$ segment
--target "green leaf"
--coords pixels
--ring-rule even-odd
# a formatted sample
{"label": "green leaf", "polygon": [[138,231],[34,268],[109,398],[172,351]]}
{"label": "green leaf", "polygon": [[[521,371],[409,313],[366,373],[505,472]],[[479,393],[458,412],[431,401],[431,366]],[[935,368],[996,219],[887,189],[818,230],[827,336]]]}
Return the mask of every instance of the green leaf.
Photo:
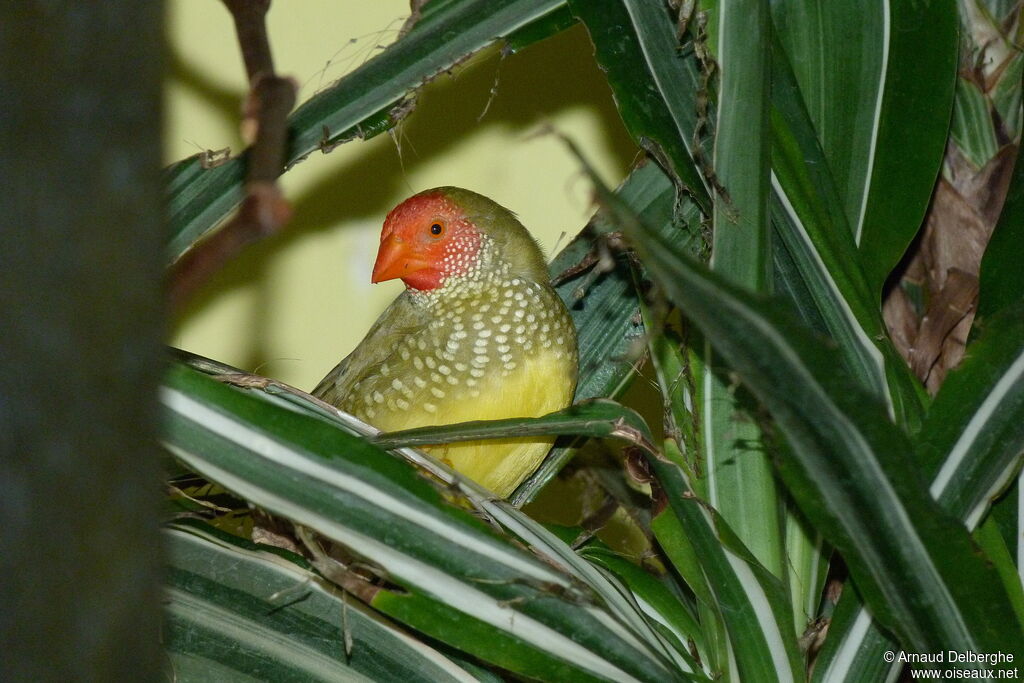
{"label": "green leaf", "polygon": [[[554,278],[594,255],[600,259],[582,274],[568,278],[556,285],[556,290],[566,304],[576,326],[580,356],[576,401],[597,397],[616,397],[622,393],[636,374],[634,365],[643,351],[643,327],[637,319],[638,302],[629,268],[624,262],[613,257],[606,242],[616,228],[604,211],[599,211],[587,226],[550,264],[550,272]],[[679,242],[689,253],[698,254],[704,250],[699,212],[693,203],[686,203],[677,212],[675,186],[658,164],[646,163],[634,169],[616,192],[624,203]],[[557,445],[534,474],[523,483],[508,499],[518,506],[528,503],[574,454],[578,444]]]}
{"label": "green leaf", "polygon": [[884,20],[886,4],[852,0],[845,2],[819,2],[812,0],[771,3],[776,29],[775,38],[784,49],[785,59],[792,67],[795,86],[807,110],[814,138],[818,140],[835,185],[837,205],[845,220],[836,226],[848,230],[851,238],[863,212],[866,192],[876,140],[883,71],[887,52]]}
{"label": "green leaf", "polygon": [[496,420],[476,421],[424,427],[385,433],[369,440],[383,449],[477,440],[491,438],[563,435],[618,439],[653,453],[656,449],[648,425],[636,411],[606,399],[594,399],[536,418],[513,418]]}
{"label": "green leaf", "polygon": [[963,363],[948,376],[937,396],[922,430],[919,448],[923,468],[931,483],[931,493],[951,513],[964,521],[969,529],[977,527],[994,497],[1004,489],[1015,474],[1024,453],[1024,303],[982,324],[980,338],[970,345]]}
{"label": "green leaf", "polygon": [[1018,620],[1018,624],[1024,624],[1024,587],[1015,559],[1010,553],[996,519],[990,515],[985,520],[976,530],[974,536],[978,543],[996,569],[1011,599],[1011,603]]}
{"label": "green leaf", "polygon": [[782,42],[796,71],[796,78],[836,183],[874,301],[880,300],[881,287],[921,225],[943,157],[953,98],[959,48],[957,10],[953,0],[862,2],[799,2],[772,3]]}
{"label": "green leaf", "polygon": [[306,561],[285,551],[250,543],[188,519],[166,527],[164,537],[168,566],[165,576],[165,613],[167,619],[163,642],[170,657],[174,680],[221,680],[240,675],[281,680],[354,680],[465,681],[477,679],[437,650],[399,630],[310,570]]}
{"label": "green leaf", "polygon": [[[747,681],[797,681],[803,679],[802,664],[790,625],[792,618],[782,583],[758,562],[731,530],[723,518],[709,505],[695,496],[682,469],[671,461],[648,457],[656,479],[665,492],[671,513],[677,520],[707,580],[706,586],[713,596],[710,604],[704,603],[718,612],[728,634],[731,654],[716,662],[723,671],[728,661],[736,661],[738,678]],[[666,450],[675,447],[672,441],[666,441]]]}
{"label": "green leaf", "polygon": [[1018,303],[1024,298],[1024,268],[1020,267],[1020,249],[1024,241],[1024,165],[1019,158],[1015,165],[1002,212],[983,256],[980,269],[979,295],[977,316],[982,321],[1003,309]]}
{"label": "green leaf", "polygon": [[[948,376],[929,411],[918,446],[923,473],[931,483],[930,492],[942,508],[964,522],[968,531],[976,528],[994,497],[1016,476],[1024,450],[1024,318],[1019,307],[1004,312],[985,325],[983,335],[969,346],[963,363]],[[816,668],[815,679],[823,681],[846,680],[854,670],[869,676],[877,672],[882,653],[896,646],[872,620],[867,610],[859,606],[855,595],[843,595],[837,613],[844,616],[834,622]],[[1012,620],[1003,624],[1003,628],[1012,632],[1014,628]]]}
{"label": "green leaf", "polygon": [[[808,517],[842,553],[860,590],[878,619],[900,636],[905,645],[923,653],[948,648],[981,652],[1018,652],[1020,641],[993,624],[1013,623],[1006,596],[975,552],[963,527],[943,513],[921,485],[907,455],[911,447],[872,399],[841,370],[834,350],[802,329],[782,307],[730,285],[697,264],[623,209],[617,214],[647,267],[672,299],[702,330],[771,414],[787,438],[794,457],[781,459],[778,471]],[[602,199],[614,207],[614,195],[601,191]]]}
{"label": "green leaf", "polygon": [[668,14],[660,4],[641,0],[568,0],[568,5],[587,28],[595,48],[595,58],[606,74],[624,124],[639,145],[654,155],[683,185],[705,213],[710,213],[710,191],[697,162],[703,154],[695,138],[698,127],[697,95],[702,91],[700,70],[695,55],[682,53]]}
{"label": "green leaf", "polygon": [[[650,636],[648,624],[640,614],[625,615],[622,601],[609,602],[620,594],[599,575],[575,571],[566,575],[562,562],[544,563],[462,510],[444,502],[440,489],[417,475],[408,463],[390,456],[328,419],[330,412],[312,416],[296,402],[285,408],[289,393],[279,396],[240,392],[180,366],[173,366],[164,380],[165,445],[193,469],[258,506],[326,536],[362,558],[404,592],[365,586],[360,578],[339,569],[349,591],[375,592],[370,603],[432,636],[504,668],[524,674],[659,680],[671,675],[673,656],[660,638]],[[531,528],[534,523],[507,505],[487,508],[488,519],[525,530],[551,547],[558,541]],[[575,555],[563,547],[563,555]]]}
{"label": "green leaf", "polygon": [[555,35],[575,25],[578,22],[567,5],[562,4],[507,36],[502,49],[502,54],[514,54],[533,44]]}
{"label": "green leaf", "polygon": [[885,402],[891,415],[908,428],[917,428],[922,416],[919,386],[889,340],[877,301],[867,281],[825,158],[815,134],[785,53],[776,45],[773,62],[772,119],[773,217],[776,230],[813,299],[818,317],[838,344],[843,365],[863,387]]}
{"label": "green leaf", "polygon": [[[595,539],[579,550],[580,556],[618,577],[628,587],[641,610],[664,630],[677,644],[677,649],[687,653],[687,643],[691,641],[698,651],[704,650],[702,632],[696,618],[685,603],[664,583],[640,567],[625,559],[603,543]],[[693,662],[694,670],[699,670],[698,666]]]}
{"label": "green leaf", "polygon": [[979,169],[995,156],[999,147],[988,100],[975,83],[963,77],[958,77],[950,134],[966,158]]}
{"label": "green leaf", "polygon": [[[426,4],[423,16],[410,32],[375,57],[301,105],[289,118],[290,142],[286,166],[290,167],[318,149],[328,151],[335,143],[379,133],[393,125],[402,116],[405,99],[426,82],[504,36],[508,36],[542,18],[564,4],[564,0],[455,0],[435,2]],[[169,260],[174,261],[241,201],[246,155],[242,155],[212,169],[203,169],[198,157],[187,159],[171,167],[165,174],[168,180]]]}
{"label": "green leaf", "polygon": [[[714,161],[715,172],[725,192],[715,196],[713,215],[714,232],[710,268],[726,279],[755,291],[766,291],[769,265],[768,242],[770,179],[769,89],[771,30],[767,3],[756,0],[721,0],[712,12],[710,26],[714,33],[719,74]],[[748,397],[730,384],[728,370],[705,344],[701,411],[704,459],[706,463],[708,499],[763,565],[779,578],[785,574],[781,506],[765,442]]]}

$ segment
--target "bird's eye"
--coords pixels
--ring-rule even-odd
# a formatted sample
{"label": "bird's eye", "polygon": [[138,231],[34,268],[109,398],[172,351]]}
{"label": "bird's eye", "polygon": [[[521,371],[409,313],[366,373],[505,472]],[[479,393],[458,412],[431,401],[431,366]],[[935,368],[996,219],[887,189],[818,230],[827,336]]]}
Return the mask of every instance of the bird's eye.
{"label": "bird's eye", "polygon": [[444,225],[438,222],[434,222],[430,227],[430,232],[433,236],[438,237],[442,235],[444,231]]}

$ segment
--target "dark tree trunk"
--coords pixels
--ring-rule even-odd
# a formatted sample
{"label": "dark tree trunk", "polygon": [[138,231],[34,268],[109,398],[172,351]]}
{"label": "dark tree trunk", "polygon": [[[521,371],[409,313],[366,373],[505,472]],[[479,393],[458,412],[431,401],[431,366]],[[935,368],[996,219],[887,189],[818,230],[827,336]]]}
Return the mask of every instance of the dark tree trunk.
{"label": "dark tree trunk", "polygon": [[162,327],[161,258],[160,110],[163,42],[161,2],[8,2],[0,5],[0,537],[0,680],[152,680],[161,678],[158,527],[159,478],[155,442]]}

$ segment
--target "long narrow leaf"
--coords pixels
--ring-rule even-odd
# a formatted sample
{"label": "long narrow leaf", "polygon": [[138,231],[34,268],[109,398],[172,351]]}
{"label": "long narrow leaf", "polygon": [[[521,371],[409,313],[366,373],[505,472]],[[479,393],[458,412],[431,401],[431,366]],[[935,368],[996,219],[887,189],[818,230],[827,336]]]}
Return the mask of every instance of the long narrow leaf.
{"label": "long narrow leaf", "polygon": [[[381,132],[394,124],[401,114],[401,105],[409,94],[432,78],[503,36],[507,36],[546,16],[564,4],[564,0],[450,0],[426,4],[422,17],[409,33],[381,53],[299,107],[289,119],[291,135],[287,165],[293,165],[318,149],[329,149],[338,142]],[[168,256],[173,261],[228,213],[241,199],[245,159],[244,155],[211,169],[204,169],[198,158],[187,159],[171,167],[166,173],[169,187],[168,210],[170,233]]]}
{"label": "long narrow leaf", "polygon": [[497,420],[477,421],[418,428],[386,433],[372,438],[371,442],[382,448],[390,449],[406,446],[415,446],[503,437],[566,435],[619,439],[652,452],[656,449],[650,431],[643,419],[636,411],[609,400],[598,399],[573,405],[566,409],[535,418],[513,418]]}
{"label": "long narrow leaf", "polygon": [[911,2],[891,0],[880,2],[819,2],[799,0],[772,4],[781,39],[796,70],[796,77],[837,186],[872,296],[878,300],[883,283],[920,227],[941,164],[953,100],[958,53],[956,1]]}
{"label": "long narrow leaf", "polygon": [[922,410],[915,382],[889,341],[876,296],[872,295],[865,272],[859,264],[859,257],[824,156],[815,134],[785,54],[776,43],[773,62],[772,160],[774,197],[773,214],[777,231],[803,277],[829,333],[838,343],[843,363],[863,387],[884,401],[900,424],[915,428],[920,424]]}
{"label": "long narrow leaf", "polygon": [[[700,326],[760,401],[770,410],[790,442],[794,457],[779,462],[781,476],[807,515],[842,553],[876,617],[919,652],[952,647],[964,650],[1018,652],[1020,642],[992,624],[1012,622],[1005,594],[973,551],[964,529],[941,511],[920,484],[907,457],[909,447],[904,436],[889,423],[881,409],[838,368],[834,351],[807,333],[776,305],[731,286],[681,254],[660,236],[624,211],[620,213],[624,229],[633,237],[644,262],[672,299]],[[604,200],[613,204],[614,196],[604,192]]]}
{"label": "long narrow leaf", "polygon": [[698,125],[697,97],[701,89],[700,69],[694,54],[683,55],[664,7],[642,0],[569,0],[569,6],[589,30],[598,63],[606,73],[624,123],[638,144],[652,152],[669,168],[707,214],[710,210],[710,189],[701,172],[699,160],[703,154],[695,137]]}
{"label": "long narrow leaf", "polygon": [[[163,397],[168,416],[167,445],[193,468],[262,507],[314,529],[364,557],[407,591],[402,595],[381,589],[370,603],[439,638],[505,668],[535,676],[542,671],[560,671],[564,674],[644,680],[665,676],[671,668],[627,627],[600,607],[583,584],[518,549],[463,512],[442,503],[438,492],[406,465],[323,420],[279,408],[178,367],[168,374]],[[463,629],[451,629],[456,620],[463,624]]]}
{"label": "long narrow leaf", "polygon": [[[1019,468],[1024,452],[1024,321],[1018,305],[992,320],[979,340],[971,345],[964,363],[949,375],[929,412],[919,448],[931,494],[946,511],[963,521],[968,531],[976,528],[995,494],[1007,485]],[[879,670],[881,654],[895,645],[872,620],[869,612],[851,594],[843,596],[834,622],[815,671],[815,681],[846,681],[854,671],[866,676],[875,675]],[[1022,625],[1011,620],[1001,626],[1020,639]]]}
{"label": "long narrow leaf", "polygon": [[[710,32],[714,34],[719,76],[713,167],[724,191],[715,197],[713,216],[714,231],[710,267],[725,279],[755,291],[765,291],[769,280],[769,214],[770,178],[769,89],[771,30],[767,3],[756,0],[721,0],[710,14]],[[706,463],[708,499],[763,565],[779,578],[784,575],[783,525],[776,483],[763,435],[750,409],[755,408],[745,393],[730,386],[729,370],[705,343],[701,410],[703,454]]]}
{"label": "long narrow leaf", "polygon": [[164,532],[168,563],[165,581],[167,622],[164,639],[175,680],[209,680],[225,677],[225,671],[275,679],[334,680],[364,676],[367,680],[450,681],[476,681],[476,677],[433,648],[400,631],[311,571],[302,559],[261,547],[195,522],[184,521],[170,525]]}
{"label": "long narrow leaf", "polygon": [[[713,604],[719,611],[729,637],[730,652],[722,667],[734,660],[737,670],[734,680],[755,681],[799,681],[803,679],[802,666],[790,625],[792,618],[782,583],[759,563],[729,528],[728,524],[706,503],[695,496],[681,467],[668,461],[652,458],[651,467],[669,502],[665,512],[676,517],[694,551],[713,597]],[[666,442],[666,448],[672,448],[672,442]]]}

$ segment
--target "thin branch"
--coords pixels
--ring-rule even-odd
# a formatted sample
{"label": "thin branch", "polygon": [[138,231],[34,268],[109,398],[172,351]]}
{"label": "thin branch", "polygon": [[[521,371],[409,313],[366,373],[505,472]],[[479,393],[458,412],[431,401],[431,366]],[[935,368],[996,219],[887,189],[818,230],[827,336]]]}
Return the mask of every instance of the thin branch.
{"label": "thin branch", "polygon": [[194,246],[171,267],[169,275],[169,296],[172,309],[178,310],[202,284],[249,245],[282,229],[291,216],[291,207],[282,195],[276,181],[284,168],[288,140],[287,117],[295,103],[297,87],[292,79],[275,75],[265,21],[271,0],[223,0],[233,17],[240,46],[250,83],[250,91],[245,104],[241,125],[243,137],[252,143],[247,156],[246,195],[236,215],[209,238]]}

